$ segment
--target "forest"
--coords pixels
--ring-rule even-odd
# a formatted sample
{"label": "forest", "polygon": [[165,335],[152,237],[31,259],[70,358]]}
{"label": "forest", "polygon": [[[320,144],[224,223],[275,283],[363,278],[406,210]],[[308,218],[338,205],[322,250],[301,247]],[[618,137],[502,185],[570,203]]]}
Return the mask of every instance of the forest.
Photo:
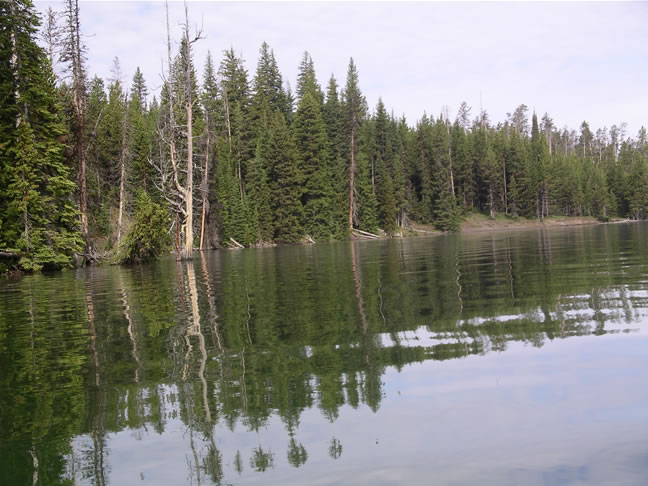
{"label": "forest", "polygon": [[115,57],[110,80],[88,74],[78,0],[65,0],[64,12],[49,11],[41,19],[29,0],[0,1],[0,270],[34,271],[102,261],[141,262],[174,248],[178,258],[190,258],[194,249],[235,248],[341,240],[354,237],[399,236],[414,222],[446,231],[458,231],[464,218],[471,213],[542,219],[549,216],[593,216],[605,221],[612,217],[643,219],[648,215],[648,135],[644,127],[632,138],[623,124],[594,130],[584,121],[578,129],[558,128],[548,113],[540,116],[521,103],[503,121],[493,122],[486,111],[475,113],[463,102],[454,121],[445,110],[437,116],[424,115],[413,123],[390,112],[382,100],[370,108],[360,88],[359,67],[350,59],[345,80],[317,81],[314,60],[304,52],[293,93],[280,71],[272,48],[263,42],[253,73],[233,48],[207,57],[204,66],[195,66],[193,52],[197,42],[207,42],[185,14],[182,39],[168,39],[163,86],[152,96],[141,72],[123,74]]}

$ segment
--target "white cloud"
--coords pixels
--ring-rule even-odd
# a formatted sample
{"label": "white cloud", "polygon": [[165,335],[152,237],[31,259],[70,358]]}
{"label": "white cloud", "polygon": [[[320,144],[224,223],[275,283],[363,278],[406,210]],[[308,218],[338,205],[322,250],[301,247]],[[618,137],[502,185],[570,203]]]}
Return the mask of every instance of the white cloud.
{"label": "white cloud", "polygon": [[[463,99],[478,113],[481,99],[493,121],[500,121],[521,102],[541,113],[548,112],[558,124],[577,128],[584,118],[594,128],[627,122],[630,135],[648,123],[648,99],[645,88],[648,52],[648,5],[641,3],[339,3],[296,3],[195,2],[189,4],[190,22],[203,26],[206,39],[196,44],[196,63],[200,71],[208,48],[218,61],[222,50],[231,47],[243,55],[251,77],[255,69],[259,46],[265,39],[274,50],[283,76],[294,88],[299,60],[306,49],[314,59],[320,83],[325,85],[331,73],[344,85],[348,60],[351,55],[359,68],[361,86],[372,108],[380,95],[388,106],[413,122],[425,112],[437,115],[446,104],[453,114]],[[139,64],[150,86],[159,86],[162,62],[166,58],[164,2],[81,2],[81,16],[89,52],[90,71],[108,79],[113,57],[118,56],[128,78]],[[170,5],[172,35],[177,41],[183,16],[183,3],[173,1]],[[37,1],[37,8],[45,10],[50,3]]]}

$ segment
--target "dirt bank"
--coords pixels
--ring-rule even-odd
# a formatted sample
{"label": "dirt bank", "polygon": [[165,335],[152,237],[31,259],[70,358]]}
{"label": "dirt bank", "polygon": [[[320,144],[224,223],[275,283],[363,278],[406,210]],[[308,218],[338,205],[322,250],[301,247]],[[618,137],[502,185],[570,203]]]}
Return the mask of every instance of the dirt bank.
{"label": "dirt bank", "polygon": [[[546,218],[542,221],[536,219],[514,218],[509,216],[499,215],[493,220],[484,215],[478,214],[472,214],[466,218],[462,224],[460,233],[473,233],[493,231],[527,229],[538,228],[600,224],[602,222],[593,217],[552,217]],[[426,225],[413,223],[409,235],[415,236],[421,235],[444,234],[430,225]],[[613,222],[623,222],[623,220],[612,221]]]}

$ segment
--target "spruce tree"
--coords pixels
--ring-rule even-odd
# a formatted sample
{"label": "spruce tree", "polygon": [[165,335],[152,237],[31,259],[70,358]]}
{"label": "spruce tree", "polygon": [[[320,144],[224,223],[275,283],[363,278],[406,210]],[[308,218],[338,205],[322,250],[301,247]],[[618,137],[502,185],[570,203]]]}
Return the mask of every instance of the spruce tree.
{"label": "spruce tree", "polygon": [[298,103],[307,91],[309,91],[315,96],[320,105],[323,103],[323,94],[320,87],[317,82],[316,77],[313,60],[312,59],[308,52],[304,52],[302,60],[299,67],[296,91]]}
{"label": "spruce tree", "polygon": [[273,218],[273,239],[278,242],[285,243],[297,243],[303,236],[303,211],[301,200],[303,189],[301,182],[303,178],[298,165],[295,144],[291,134],[287,127],[284,115],[279,111],[274,112],[268,126],[268,133],[263,153],[263,158],[268,170],[270,201]]}
{"label": "spruce tree", "polygon": [[[359,220],[358,216],[360,211],[357,195],[358,190],[356,178],[359,167],[357,159],[359,151],[360,139],[360,129],[366,115],[366,101],[360,90],[357,69],[352,58],[349,63],[345,88],[342,96],[343,100],[343,114],[346,150],[348,179],[349,183],[347,204],[348,212],[348,226],[350,232]],[[375,204],[373,208],[366,208],[365,214],[375,210]],[[366,178],[371,177],[367,170]],[[369,197],[364,197],[365,201],[369,201]],[[375,219],[375,216],[368,219]],[[360,184],[365,183],[361,180]]]}
{"label": "spruce tree", "polygon": [[646,160],[640,152],[636,152],[628,177],[628,197],[630,216],[636,220],[648,218],[648,165]]}
{"label": "spruce tree", "polygon": [[5,100],[0,107],[0,203],[6,210],[0,213],[0,246],[18,250],[23,254],[18,265],[27,270],[37,270],[44,267],[59,267],[71,265],[74,252],[82,251],[82,245],[77,220],[78,214],[73,205],[74,184],[70,180],[69,170],[64,163],[64,147],[61,142],[66,132],[58,112],[53,73],[47,55],[35,42],[39,20],[30,1],[0,2],[0,99]]}
{"label": "spruce tree", "polygon": [[326,132],[321,113],[321,106],[317,97],[317,91],[315,86],[306,84],[298,106],[293,125],[293,130],[296,146],[297,162],[302,179],[303,193],[301,200],[304,210],[306,232],[316,239],[329,239],[333,232],[333,215],[332,211],[334,203],[332,181],[332,169],[328,152]]}
{"label": "spruce tree", "polygon": [[415,201],[415,219],[422,223],[430,223],[432,220],[432,207],[433,201],[432,174],[431,164],[432,156],[431,126],[428,117],[424,114],[417,126],[416,132],[415,151],[415,165],[413,173],[413,197]]}
{"label": "spruce tree", "polygon": [[255,130],[255,135],[259,136],[259,131],[264,129],[262,124],[264,115],[270,117],[276,111],[281,112],[287,119],[287,106],[288,104],[282,82],[282,78],[275,58],[274,53],[265,41],[261,47],[255,76],[253,82],[253,95],[251,105],[251,123]]}
{"label": "spruce tree", "polygon": [[271,196],[268,178],[268,160],[267,156],[269,149],[268,133],[264,131],[257,143],[257,148],[255,157],[249,161],[247,178],[246,183],[246,196],[249,202],[248,207],[248,218],[250,241],[254,243],[264,243],[271,242],[274,236],[273,217],[271,206]]}
{"label": "spruce tree", "polygon": [[409,181],[408,172],[410,161],[408,150],[409,131],[406,120],[403,116],[395,127],[396,132],[395,151],[393,166],[393,178],[394,194],[396,210],[397,226],[402,227],[407,226],[409,219],[408,215],[409,211],[408,195],[411,191],[408,183]]}
{"label": "spruce tree", "polygon": [[348,190],[349,184],[347,163],[345,155],[346,147],[343,120],[343,108],[338,95],[338,86],[334,76],[331,76],[326,93],[326,101],[322,108],[322,115],[328,139],[328,151],[331,163],[331,183],[333,190],[333,205],[332,212],[333,230],[335,238],[344,239],[349,236],[348,213]]}
{"label": "spruce tree", "polygon": [[151,115],[147,105],[147,90],[145,81],[141,72],[138,67],[133,78],[128,105],[128,116],[130,132],[129,141],[129,151],[132,163],[131,178],[131,184],[150,194],[156,194],[154,182],[155,172],[149,161],[152,156],[153,141],[155,134],[155,120]]}
{"label": "spruce tree", "polygon": [[382,99],[379,98],[375,117],[373,121],[374,128],[373,132],[372,185],[376,196],[378,207],[377,213],[379,224],[388,234],[392,234],[396,228],[396,200],[394,196],[393,173],[394,157],[390,129],[391,124]]}

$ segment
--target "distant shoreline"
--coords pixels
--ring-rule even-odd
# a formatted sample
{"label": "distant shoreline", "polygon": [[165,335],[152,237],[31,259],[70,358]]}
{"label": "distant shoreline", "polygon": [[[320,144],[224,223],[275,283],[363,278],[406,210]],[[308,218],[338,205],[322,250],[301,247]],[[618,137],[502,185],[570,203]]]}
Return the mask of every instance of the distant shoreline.
{"label": "distant shoreline", "polygon": [[[634,220],[619,218],[614,218],[607,222],[601,221],[597,218],[588,216],[584,217],[578,216],[556,216],[548,217],[543,220],[522,218],[515,218],[508,216],[498,215],[493,221],[487,216],[480,214],[472,214],[461,224],[461,228],[457,233],[462,234],[485,233],[483,232],[497,231],[531,229],[534,228],[565,227],[613,223],[633,222]],[[427,225],[412,223],[411,229],[402,236],[436,235],[440,235],[444,233],[436,229],[431,225]]]}

